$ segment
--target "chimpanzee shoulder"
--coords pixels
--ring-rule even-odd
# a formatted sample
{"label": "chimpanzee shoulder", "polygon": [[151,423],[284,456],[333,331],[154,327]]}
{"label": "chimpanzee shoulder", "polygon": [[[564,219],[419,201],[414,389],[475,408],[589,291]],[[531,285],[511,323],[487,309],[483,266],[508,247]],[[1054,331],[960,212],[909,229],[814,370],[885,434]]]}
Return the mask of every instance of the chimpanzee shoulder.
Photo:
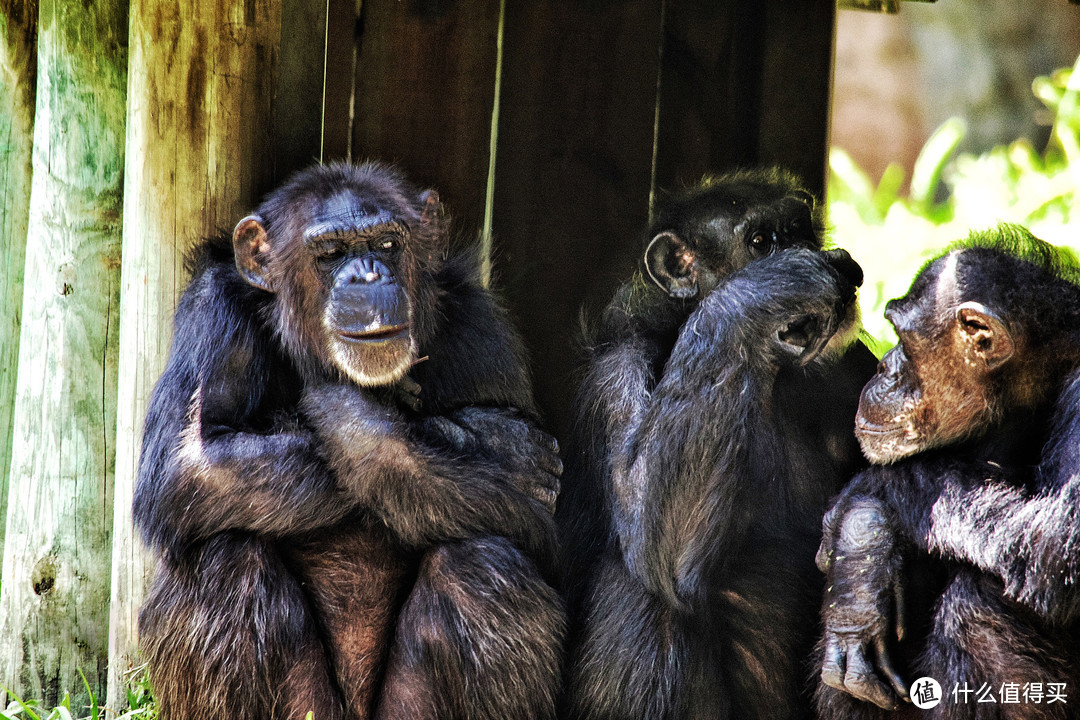
{"label": "chimpanzee shoulder", "polygon": [[467,404],[517,407],[535,415],[536,409],[529,390],[531,386],[526,348],[514,331],[506,310],[493,292],[481,285],[472,248],[448,258],[435,277],[437,288],[434,340],[421,348],[421,359],[409,373],[420,384],[424,412],[439,414]]}

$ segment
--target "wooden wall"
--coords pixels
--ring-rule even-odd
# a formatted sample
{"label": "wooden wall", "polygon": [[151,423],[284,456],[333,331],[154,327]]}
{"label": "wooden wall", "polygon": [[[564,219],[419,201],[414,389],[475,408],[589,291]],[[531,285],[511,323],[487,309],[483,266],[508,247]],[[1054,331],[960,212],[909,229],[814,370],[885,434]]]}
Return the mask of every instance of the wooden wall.
{"label": "wooden wall", "polygon": [[[196,237],[229,227],[290,173],[322,158],[381,159],[398,163],[417,183],[438,188],[465,242],[480,234],[495,288],[503,292],[531,350],[538,397],[552,427],[563,434],[573,391],[574,339],[582,306],[598,310],[636,264],[654,196],[714,172],[757,163],[787,164],[820,193],[824,183],[834,12],[831,0],[128,0],[0,0],[3,71],[18,84],[0,91],[0,262],[0,352],[10,361],[22,342],[17,383],[9,361],[0,365],[0,506],[8,502],[0,608],[0,685],[48,701],[75,690],[74,703],[86,702],[73,670],[78,664],[100,697],[108,658],[110,705],[123,707],[122,674],[138,662],[134,624],[150,565],[131,527],[130,503],[146,401],[167,353],[174,303],[186,280],[180,258]],[[28,163],[36,93],[37,125],[32,173]],[[94,133],[64,133],[73,116]]]}
{"label": "wooden wall", "polygon": [[[538,397],[553,427],[563,433],[572,397],[575,334],[582,305],[598,310],[635,265],[654,193],[681,187],[707,173],[760,163],[783,164],[795,170],[820,194],[824,184],[835,7],[829,0],[540,0],[534,1],[364,0],[358,10],[348,2],[331,21],[331,31],[356,27],[353,113],[343,99],[326,106],[327,156],[396,160],[416,181],[438,187],[462,233],[490,232],[494,286],[504,293],[532,353]],[[336,72],[329,95],[347,99],[350,77]],[[347,68],[344,50],[332,68]]]}

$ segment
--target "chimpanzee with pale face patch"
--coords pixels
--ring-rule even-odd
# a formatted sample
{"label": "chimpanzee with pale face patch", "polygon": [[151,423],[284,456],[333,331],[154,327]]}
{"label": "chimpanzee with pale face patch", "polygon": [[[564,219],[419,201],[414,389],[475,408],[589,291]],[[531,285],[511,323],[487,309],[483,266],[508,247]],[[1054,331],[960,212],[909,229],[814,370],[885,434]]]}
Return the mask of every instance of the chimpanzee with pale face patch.
{"label": "chimpanzee with pale face patch", "polygon": [[157,555],[157,577],[140,613],[139,628],[162,719],[302,719],[309,710],[320,720],[383,718],[552,718],[559,682],[564,618],[560,600],[544,578],[552,570],[555,536],[551,515],[562,469],[554,440],[538,428],[521,345],[492,297],[476,281],[475,260],[448,255],[445,220],[434,192],[421,193],[386,166],[333,164],[306,170],[269,196],[255,214],[239,222],[231,240],[208,241],[195,255],[193,278],[177,309],[173,348],[148,410],[134,513],[144,538]]}
{"label": "chimpanzee with pale face patch", "polygon": [[789,175],[776,171],[746,171],[712,179],[665,202],[647,232],[641,273],[619,290],[591,338],[564,488],[556,514],[566,549],[564,565],[571,622],[566,717],[583,720],[741,720],[809,717],[812,703],[809,666],[822,584],[813,559],[827,502],[862,464],[852,429],[858,394],[877,361],[853,336],[857,330],[855,296],[863,274],[844,250],[822,251],[821,228],[812,197]]}
{"label": "chimpanzee with pale face patch", "polygon": [[[827,575],[819,712],[824,719],[924,716],[935,718],[1075,718],[1080,661],[1077,643],[1080,613],[1080,407],[1080,268],[1072,259],[1018,227],[1003,226],[995,231],[975,235],[924,267],[906,296],[889,303],[886,314],[900,337],[862,393],[856,431],[864,453],[876,465],[856,477],[827,516],[818,562]],[[925,675],[939,681],[944,697],[936,708],[924,712],[902,702],[909,694],[907,684]],[[1047,701],[1062,688],[1068,694],[1067,703]]]}

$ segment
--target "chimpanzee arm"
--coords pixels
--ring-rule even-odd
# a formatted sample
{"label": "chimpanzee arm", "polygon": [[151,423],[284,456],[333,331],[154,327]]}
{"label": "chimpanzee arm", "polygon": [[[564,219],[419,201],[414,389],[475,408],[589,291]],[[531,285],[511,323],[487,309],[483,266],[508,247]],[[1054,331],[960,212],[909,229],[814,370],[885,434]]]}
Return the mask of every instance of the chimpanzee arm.
{"label": "chimpanzee arm", "polygon": [[1060,487],[1049,486],[1033,496],[1011,485],[992,483],[974,487],[948,486],[933,506],[930,531],[925,540],[929,549],[968,562],[1003,579],[1008,596],[1054,622],[1070,622],[1080,609],[1080,598],[1074,586],[1080,570],[1080,550],[1080,477],[1074,474]]}
{"label": "chimpanzee arm", "polygon": [[811,315],[822,320],[822,332],[810,341],[816,352],[830,336],[843,303],[837,279],[824,259],[810,252],[788,251],[760,260],[735,273],[701,302],[682,328],[664,371],[628,444],[624,465],[630,486],[641,489],[641,522],[620,535],[632,571],[676,607],[699,600],[705,578],[713,563],[722,563],[728,549],[741,541],[749,522],[750,494],[759,491],[746,483],[750,447],[763,441],[755,434],[769,431],[763,415],[780,364],[795,361],[796,347],[783,347],[777,337],[782,327]]}
{"label": "chimpanzee arm", "polygon": [[314,434],[285,419],[266,417],[266,399],[282,360],[274,355],[273,345],[248,308],[259,306],[253,292],[240,282],[231,266],[215,267],[196,278],[178,306],[173,344],[167,366],[153,393],[146,420],[134,512],[148,543],[158,547],[197,540],[221,531],[240,530],[271,534],[287,534],[336,523],[357,506],[340,490],[321,457]]}
{"label": "chimpanzee arm", "polygon": [[350,385],[332,384],[307,389],[302,405],[305,416],[320,436],[330,466],[347,490],[386,524],[406,546],[419,548],[485,534],[501,535],[517,542],[525,552],[538,559],[554,556],[554,528],[550,511],[555,495],[544,488],[541,480],[545,475],[556,488],[561,469],[554,443],[530,422],[504,410],[468,408],[437,421],[448,426],[447,433],[476,432],[486,434],[485,445],[498,445],[501,449],[497,456],[490,456],[481,451],[456,454],[436,448],[420,439],[432,436],[430,422],[414,430],[396,411],[376,402],[362,390]]}
{"label": "chimpanzee arm", "polygon": [[[899,574],[904,560],[903,543],[894,530],[895,522],[881,500],[867,493],[873,488],[872,470],[856,477],[823,519],[823,539],[816,558],[818,567],[827,577],[824,601],[821,680],[825,684],[886,709],[896,709],[899,699],[907,697],[906,684],[894,668],[890,652],[891,636],[902,639],[904,634],[903,584]],[[875,468],[878,477],[888,474],[888,469]]]}
{"label": "chimpanzee arm", "polygon": [[1080,609],[1080,595],[1073,586],[1080,576],[1080,374],[1073,374],[1059,398],[1049,438],[1033,477],[1006,478],[1003,469],[983,463],[963,464],[940,457],[928,462],[913,461],[909,471],[924,488],[919,497],[896,499],[898,521],[914,542],[924,549],[966,562],[1002,579],[1007,595],[1052,621],[1070,621]]}
{"label": "chimpanzee arm", "polygon": [[[604,483],[605,504],[615,533],[625,542],[639,527],[642,505],[641,488],[628,473],[635,456],[634,444],[654,383],[652,364],[659,353],[655,341],[641,333],[596,350],[577,399],[581,420],[578,435],[588,439],[592,445],[578,452],[584,459],[605,466],[587,468],[587,477],[610,478],[610,484]],[[590,518],[589,522],[599,522],[600,518]]]}
{"label": "chimpanzee arm", "polygon": [[[316,435],[296,422],[273,418],[269,427],[250,428],[269,393],[274,365],[282,360],[272,355],[272,342],[247,308],[258,307],[249,290],[230,275],[231,268],[214,268],[195,281],[177,311],[175,340],[169,363],[152,399],[147,421],[135,511],[150,543],[184,542],[230,529],[284,535],[334,524],[361,507],[387,519],[406,543],[421,545],[487,533],[518,539],[526,550],[551,554],[553,532],[547,507],[558,484],[558,460],[551,439],[524,420],[501,418],[503,445],[513,445],[518,453],[506,452],[501,466],[478,455],[468,458],[440,453],[407,434],[407,428],[394,411],[366,398],[358,388],[339,386],[341,406],[331,397],[311,401],[311,419],[322,422],[329,438]],[[325,459],[336,461],[348,457],[365,459],[363,473],[348,472],[340,479]],[[346,453],[327,449],[334,437],[356,443]],[[456,427],[482,424],[478,418],[459,418]],[[373,445],[380,463],[366,458]],[[381,472],[390,474],[385,482],[373,482]],[[516,433],[519,443],[505,440]]]}

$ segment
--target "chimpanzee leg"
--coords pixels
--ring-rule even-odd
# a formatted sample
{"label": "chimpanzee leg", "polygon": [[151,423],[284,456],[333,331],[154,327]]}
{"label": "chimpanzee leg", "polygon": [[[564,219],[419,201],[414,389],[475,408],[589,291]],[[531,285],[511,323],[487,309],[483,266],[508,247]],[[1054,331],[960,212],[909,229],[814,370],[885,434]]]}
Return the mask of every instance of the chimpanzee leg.
{"label": "chimpanzee leg", "polygon": [[330,672],[327,655],[299,584],[284,566],[276,549],[254,536],[222,534],[208,541],[194,558],[160,564],[155,583],[140,612],[139,625],[143,653],[150,665],[161,720],[200,718],[239,720],[301,720],[310,709],[319,720],[341,720],[345,717],[341,697]]}
{"label": "chimpanzee leg", "polygon": [[[620,556],[610,552],[594,566],[595,579],[589,592],[600,596],[586,599],[586,608],[573,635],[576,646],[572,650],[573,666],[568,670],[569,678],[567,718],[606,718],[622,720],[651,720],[676,717],[698,717],[680,704],[680,698],[693,697],[693,689],[704,690],[693,678],[698,662],[686,660],[694,655],[686,623],[657,596],[650,594],[639,580],[631,574]],[[713,701],[712,714],[724,718],[728,708],[722,695],[710,693],[708,699]]]}
{"label": "chimpanzee leg", "polygon": [[504,538],[488,537],[444,545],[429,551],[422,561],[416,582],[398,620],[397,634],[392,647],[376,717],[382,720],[549,720],[555,717],[555,702],[561,678],[562,647],[565,620],[561,600],[541,577],[534,565]]}
{"label": "chimpanzee leg", "polygon": [[[1046,720],[1072,717],[1070,703],[1046,702],[1051,684],[1064,684],[1067,692],[1076,687],[1063,650],[1052,637],[1054,633],[1034,627],[1018,606],[1005,606],[1000,583],[975,571],[961,569],[941,597],[924,655],[927,674],[941,683],[944,699],[938,707],[927,713],[928,717],[949,720],[973,719],[980,720]],[[1030,693],[1033,683],[1041,692],[1040,702],[1033,702]],[[1024,697],[1025,686],[1029,693],[1028,699]]]}

